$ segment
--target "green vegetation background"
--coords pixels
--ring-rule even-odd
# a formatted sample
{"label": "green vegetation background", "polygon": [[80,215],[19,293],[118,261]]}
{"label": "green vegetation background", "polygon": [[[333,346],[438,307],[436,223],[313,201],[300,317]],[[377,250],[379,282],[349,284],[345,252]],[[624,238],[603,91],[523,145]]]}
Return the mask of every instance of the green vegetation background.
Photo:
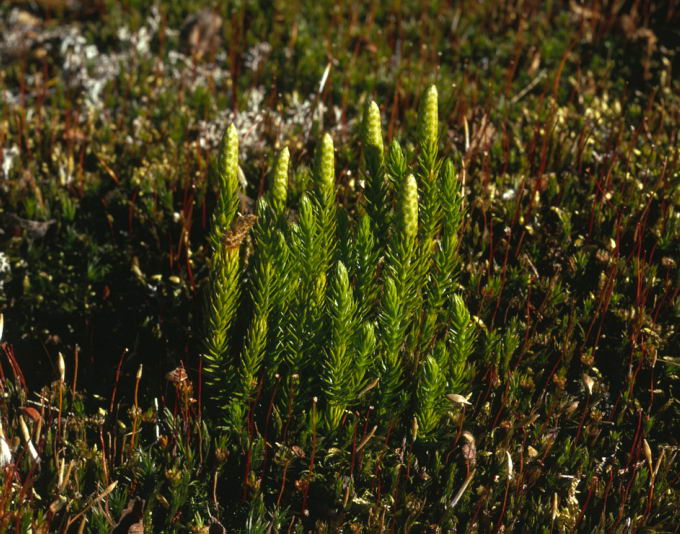
{"label": "green vegetation background", "polygon": [[[199,2],[15,0],[0,5],[0,305],[4,318],[0,420],[13,461],[6,465],[0,496],[0,524],[9,529],[77,530],[85,519],[91,531],[109,531],[133,496],[144,497],[147,531],[202,531],[213,516],[231,529],[279,530],[552,531],[672,531],[678,525],[678,375],[680,143],[679,8],[672,2],[617,2],[582,5],[572,2]],[[421,443],[407,426],[390,432],[369,414],[357,414],[355,435],[329,437],[315,454],[303,446],[313,407],[303,406],[288,440],[270,444],[248,432],[223,431],[200,384],[211,217],[217,202],[219,140],[232,122],[240,139],[240,163],[247,185],[239,207],[247,212],[266,191],[276,152],[289,146],[291,162],[289,204],[295,207],[312,180],[313,155],[323,132],[334,138],[338,204],[352,212],[363,173],[361,116],[370,99],[379,103],[385,141],[399,140],[410,162],[419,151],[415,116],[429,85],[439,90],[439,148],[452,162],[463,189],[466,212],[460,234],[458,290],[478,327],[468,382],[460,392],[472,405],[451,405],[435,441]],[[164,375],[179,366],[186,369],[189,381],[176,385]],[[66,361],[66,380],[59,382],[58,352]],[[32,458],[27,438],[35,442],[40,464]]]}

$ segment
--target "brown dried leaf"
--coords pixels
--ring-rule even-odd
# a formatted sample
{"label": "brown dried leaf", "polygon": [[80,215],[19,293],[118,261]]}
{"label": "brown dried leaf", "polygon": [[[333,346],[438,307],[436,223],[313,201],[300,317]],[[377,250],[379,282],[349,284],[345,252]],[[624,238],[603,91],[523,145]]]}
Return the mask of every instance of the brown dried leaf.
{"label": "brown dried leaf", "polygon": [[461,447],[463,456],[466,462],[470,464],[473,468],[476,463],[476,442],[474,436],[470,432],[466,431],[462,435],[465,442]]}
{"label": "brown dried leaf", "polygon": [[127,506],[123,511],[119,521],[110,532],[110,534],[144,534],[143,516],[143,512],[145,501],[139,497],[130,500]]}
{"label": "brown dried leaf", "polygon": [[19,235],[24,232],[32,239],[36,239],[43,238],[49,229],[56,221],[54,218],[46,221],[40,221],[25,219],[13,213],[6,213],[0,214],[0,224],[6,232],[10,234]]}
{"label": "brown dried leaf", "polygon": [[189,16],[185,21],[182,28],[182,34],[194,58],[199,61],[205,56],[213,52],[219,45],[221,40],[220,33],[223,23],[222,17],[211,8],[205,8]]}
{"label": "brown dried leaf", "polygon": [[41,416],[39,412],[34,408],[30,407],[22,407],[22,412],[28,417],[32,420],[37,423],[41,418]]}
{"label": "brown dried leaf", "polygon": [[210,525],[209,527],[208,534],[226,534],[226,529],[215,517],[211,517]]}
{"label": "brown dried leaf", "polygon": [[238,248],[256,222],[257,220],[257,216],[248,214],[250,215],[243,215],[238,217],[230,230],[225,236],[224,241],[228,249]]}
{"label": "brown dried leaf", "polygon": [[300,447],[294,444],[291,448],[294,454],[299,458],[304,458],[305,454],[304,450]]}
{"label": "brown dried leaf", "polygon": [[169,372],[165,375],[166,380],[176,384],[186,381],[188,377],[186,370],[182,367],[178,367],[173,370]]}

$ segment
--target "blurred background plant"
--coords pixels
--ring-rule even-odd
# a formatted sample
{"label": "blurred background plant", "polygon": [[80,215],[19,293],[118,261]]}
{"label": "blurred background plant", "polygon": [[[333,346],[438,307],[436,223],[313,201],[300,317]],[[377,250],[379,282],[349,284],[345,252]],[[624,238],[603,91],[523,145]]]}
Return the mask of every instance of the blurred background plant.
{"label": "blurred background plant", "polygon": [[[9,530],[109,529],[139,508],[148,531],[206,530],[219,521],[230,528],[252,530],[394,529],[484,531],[517,528],[552,531],[637,529],[670,530],[678,523],[677,498],[678,357],[679,155],[678,9],[671,3],[630,3],[586,6],[564,2],[394,3],[138,1],[14,0],[0,4],[0,307],[4,314],[0,451],[4,462],[0,523]],[[217,366],[210,370],[205,297],[217,264],[214,213],[220,213],[221,136],[232,123],[239,141],[237,210],[260,217],[236,255],[240,296]],[[419,197],[417,234],[405,213],[415,183]],[[429,85],[438,87],[438,105],[428,105]],[[211,395],[219,375],[228,394]],[[435,110],[439,126],[433,131],[425,119]],[[333,180],[321,163],[333,158]]]}

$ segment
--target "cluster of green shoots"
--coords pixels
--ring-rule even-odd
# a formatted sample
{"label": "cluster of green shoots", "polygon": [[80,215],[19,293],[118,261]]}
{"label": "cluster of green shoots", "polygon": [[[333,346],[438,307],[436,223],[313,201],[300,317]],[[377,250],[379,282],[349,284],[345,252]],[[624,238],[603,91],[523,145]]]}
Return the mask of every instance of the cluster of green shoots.
{"label": "cluster of green shoots", "polygon": [[[255,215],[238,214],[240,192],[237,130],[231,125],[224,136],[219,157],[219,196],[210,239],[212,250],[207,304],[204,375],[213,405],[223,426],[239,432],[247,422],[271,420],[277,433],[282,433],[286,413],[309,414],[307,424],[327,437],[342,431],[351,415],[371,409],[383,433],[400,426],[410,429],[413,439],[432,440],[442,431],[442,420],[457,403],[465,403],[474,366],[469,361],[475,342],[475,323],[457,290],[459,234],[464,213],[461,184],[451,160],[440,157],[438,147],[438,92],[433,85],[423,96],[418,117],[416,149],[408,156],[396,140],[384,148],[379,107],[373,102],[366,106],[362,126],[362,158],[356,158],[360,180],[347,186],[357,201],[351,206],[339,202],[333,139],[327,134],[319,141],[315,155],[312,186],[293,207],[289,199],[290,156],[287,147],[277,153],[268,191],[257,203]],[[280,386],[287,394],[275,398]]]}

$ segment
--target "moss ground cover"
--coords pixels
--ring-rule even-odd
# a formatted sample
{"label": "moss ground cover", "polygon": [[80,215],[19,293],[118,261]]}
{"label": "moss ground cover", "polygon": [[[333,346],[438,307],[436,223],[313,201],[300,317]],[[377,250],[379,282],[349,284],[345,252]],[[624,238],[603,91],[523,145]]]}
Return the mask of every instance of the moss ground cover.
{"label": "moss ground cover", "polygon": [[679,396],[680,127],[679,10],[670,3],[590,5],[562,2],[364,2],[173,2],[11,1],[0,6],[0,306],[4,323],[0,361],[0,529],[19,532],[129,532],[133,523],[149,532],[291,531],[538,532],[672,531],[680,523],[678,462]]}

